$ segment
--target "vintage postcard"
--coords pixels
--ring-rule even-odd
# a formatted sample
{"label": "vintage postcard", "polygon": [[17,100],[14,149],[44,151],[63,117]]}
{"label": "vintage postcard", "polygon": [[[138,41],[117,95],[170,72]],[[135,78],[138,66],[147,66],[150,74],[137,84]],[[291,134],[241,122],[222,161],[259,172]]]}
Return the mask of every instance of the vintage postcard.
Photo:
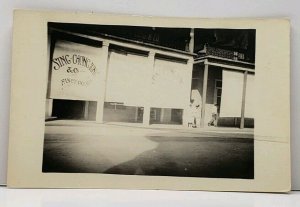
{"label": "vintage postcard", "polygon": [[16,10],[14,16],[12,81],[8,181],[8,187],[75,188],[110,188],[233,191],[286,192],[290,190],[290,76],[290,27],[288,19],[198,19],[143,17],[102,14],[26,11]]}

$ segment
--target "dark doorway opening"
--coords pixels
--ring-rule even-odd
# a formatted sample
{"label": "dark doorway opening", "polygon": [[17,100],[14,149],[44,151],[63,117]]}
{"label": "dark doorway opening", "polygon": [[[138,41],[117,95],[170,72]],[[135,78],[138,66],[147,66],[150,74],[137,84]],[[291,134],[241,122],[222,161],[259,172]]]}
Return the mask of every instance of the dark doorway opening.
{"label": "dark doorway opening", "polygon": [[67,100],[53,99],[53,107],[52,116],[54,116],[58,118],[59,119],[66,119],[85,120],[95,120],[96,118],[96,107],[97,103],[92,101],[69,100]]}

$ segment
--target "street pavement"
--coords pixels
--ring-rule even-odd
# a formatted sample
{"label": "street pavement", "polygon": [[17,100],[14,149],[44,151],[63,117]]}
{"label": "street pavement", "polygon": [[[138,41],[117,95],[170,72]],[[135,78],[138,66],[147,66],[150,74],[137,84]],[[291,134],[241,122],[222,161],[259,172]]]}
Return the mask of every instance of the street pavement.
{"label": "street pavement", "polygon": [[46,122],[44,146],[43,165],[43,172],[48,173],[54,172],[75,173],[100,173],[134,175],[171,176],[198,177],[231,178],[243,178],[252,179],[254,176],[254,148],[253,129],[246,129],[242,130],[229,128],[224,129],[220,128],[190,129],[181,128],[157,127],[153,126],[146,128],[139,125],[119,125],[114,123],[98,124],[80,121],[58,121]]}

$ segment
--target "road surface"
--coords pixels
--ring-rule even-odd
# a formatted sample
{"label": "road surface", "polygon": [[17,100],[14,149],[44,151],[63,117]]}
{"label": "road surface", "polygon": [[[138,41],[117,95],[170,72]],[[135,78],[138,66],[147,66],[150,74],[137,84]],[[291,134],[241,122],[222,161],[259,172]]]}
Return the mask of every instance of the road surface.
{"label": "road surface", "polygon": [[254,145],[253,134],[233,133],[224,132],[220,131],[216,132],[212,131],[205,132],[189,130],[161,129],[149,129],[124,126],[103,125],[95,126],[82,126],[78,125],[74,126],[52,125],[54,126],[46,126],[44,145],[43,166],[43,172],[48,173],[54,172],[75,173],[103,173],[114,174],[137,175],[201,177],[226,178],[240,178],[253,179],[254,175]]}

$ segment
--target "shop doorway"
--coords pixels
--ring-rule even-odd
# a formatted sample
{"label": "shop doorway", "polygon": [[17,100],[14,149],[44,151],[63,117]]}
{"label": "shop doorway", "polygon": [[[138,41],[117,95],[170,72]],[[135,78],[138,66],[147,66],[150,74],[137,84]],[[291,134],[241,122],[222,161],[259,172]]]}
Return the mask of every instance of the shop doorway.
{"label": "shop doorway", "polygon": [[96,118],[96,105],[97,103],[93,101],[88,101],[72,100],[68,100],[54,99],[53,102],[53,107],[52,116],[57,117],[57,119],[62,119],[83,120],[95,120]]}

